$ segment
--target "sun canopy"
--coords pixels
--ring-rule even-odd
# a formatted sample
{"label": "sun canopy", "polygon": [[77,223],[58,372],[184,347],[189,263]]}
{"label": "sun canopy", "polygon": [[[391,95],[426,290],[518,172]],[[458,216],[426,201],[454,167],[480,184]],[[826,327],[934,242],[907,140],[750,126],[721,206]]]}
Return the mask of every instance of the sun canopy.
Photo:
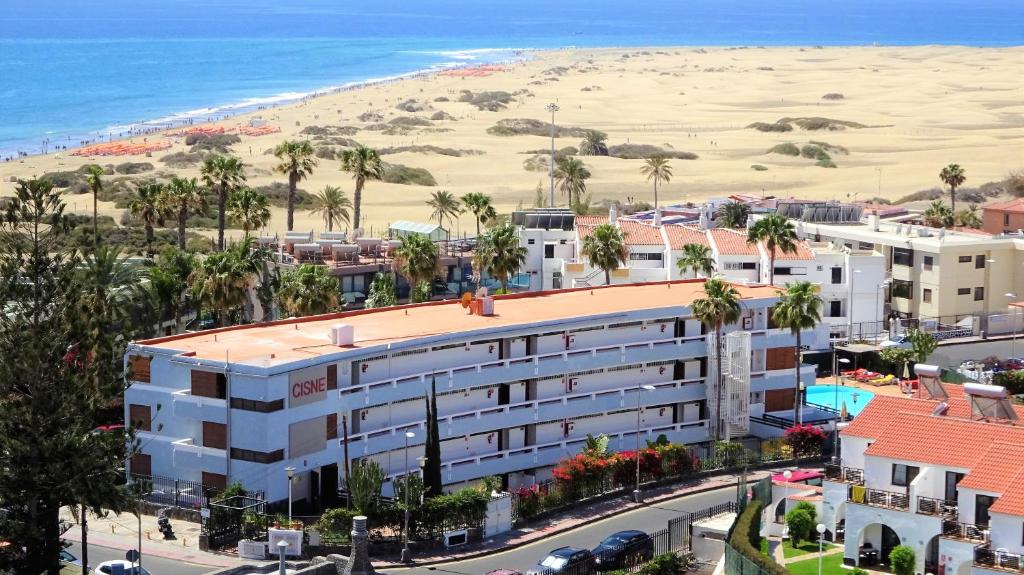
{"label": "sun canopy", "polygon": [[400,220],[392,223],[389,227],[390,236],[394,238],[399,238],[412,235],[424,235],[434,241],[441,241],[449,239],[449,232],[437,224],[412,222],[410,221]]}

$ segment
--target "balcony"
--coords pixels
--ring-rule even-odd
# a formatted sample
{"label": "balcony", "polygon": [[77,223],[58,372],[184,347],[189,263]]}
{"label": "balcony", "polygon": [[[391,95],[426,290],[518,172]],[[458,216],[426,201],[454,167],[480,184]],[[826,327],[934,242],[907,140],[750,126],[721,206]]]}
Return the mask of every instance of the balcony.
{"label": "balcony", "polygon": [[854,485],[864,485],[864,473],[862,469],[859,469],[831,464],[825,464],[825,477],[827,480],[846,483]]}
{"label": "balcony", "polygon": [[850,489],[848,501],[869,506],[904,511],[909,510],[909,497],[905,494],[864,487],[860,485],[855,485]]}
{"label": "balcony", "polygon": [[953,539],[977,543],[986,543],[988,540],[988,531],[987,527],[972,524],[960,523],[953,519],[948,519],[943,521],[942,528],[942,538]]}
{"label": "balcony", "polygon": [[917,513],[919,514],[954,519],[957,517],[958,508],[955,502],[948,502],[942,499],[931,498],[922,496],[917,496]]}
{"label": "balcony", "polygon": [[974,566],[989,569],[1011,572],[1020,572],[1022,565],[1022,559],[1020,555],[1011,553],[1001,550],[992,550],[988,545],[977,547],[974,554]]}
{"label": "balcony", "polygon": [[171,394],[173,416],[177,418],[199,421],[206,421],[218,423],[226,423],[227,413],[227,400],[193,395],[189,389],[176,391]]}
{"label": "balcony", "polygon": [[226,473],[227,454],[226,450],[207,447],[195,444],[191,437],[171,442],[173,462],[175,468],[184,469],[195,469],[219,473]]}

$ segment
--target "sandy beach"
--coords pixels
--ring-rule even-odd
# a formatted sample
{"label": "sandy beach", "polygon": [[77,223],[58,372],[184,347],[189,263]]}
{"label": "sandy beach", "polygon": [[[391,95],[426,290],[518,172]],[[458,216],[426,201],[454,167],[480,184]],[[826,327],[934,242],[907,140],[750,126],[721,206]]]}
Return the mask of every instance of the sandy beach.
{"label": "sandy beach", "polygon": [[[387,154],[384,161],[428,170],[437,182],[436,187],[370,182],[364,194],[364,214],[375,235],[390,222],[401,219],[426,221],[430,213],[424,202],[432,191],[443,188],[459,196],[474,190],[492,195],[499,212],[533,204],[538,183],[547,191],[547,169],[526,170],[527,152],[550,147],[549,138],[537,135],[493,135],[487,130],[503,119],[550,120],[545,104],[558,103],[557,125],[606,131],[609,145],[648,144],[670,152],[691,152],[697,159],[671,159],[675,176],[658,194],[663,204],[740,193],[843,200],[895,199],[912,192],[940,185],[937,175],[942,166],[955,161],[966,168],[969,186],[1000,179],[1024,165],[1024,48],[920,47],[732,48],[671,48],[570,50],[535,53],[529,61],[509,65],[506,70],[466,77],[436,74],[342,92],[223,121],[219,125],[234,131],[256,115],[282,131],[264,136],[245,136],[231,149],[247,164],[250,186],[287,181],[272,171],[276,158],[264,153],[282,140],[299,138],[303,128],[349,126],[347,137],[378,149],[428,145],[460,151],[461,157],[418,150]],[[0,195],[12,194],[11,176],[26,178],[92,163],[152,162],[159,171],[196,176],[199,168],[169,169],[158,158],[188,149],[181,137],[167,139],[171,147],[154,155],[86,158],[60,153],[0,163]],[[639,172],[643,159],[582,157],[593,175],[587,184],[595,203],[603,199],[652,201],[652,189]],[[318,170],[299,186],[310,193],[337,184],[351,195],[353,184],[337,160],[321,159]],[[790,143],[800,146],[813,142],[827,143],[835,168],[819,167],[813,159],[767,152],[775,145]],[[459,100],[462,92],[508,91],[513,99],[493,112]],[[806,129],[790,120],[791,131],[762,131],[747,126],[757,122],[773,124],[782,118],[829,118],[833,129]],[[304,211],[296,212],[297,229],[323,229],[322,221]],[[424,126],[381,129],[380,125],[411,116]],[[68,204],[83,214],[92,207],[86,196],[71,196]],[[270,232],[284,231],[284,209],[275,208]],[[580,137],[560,137],[556,147],[578,146]],[[472,217],[463,215],[458,232],[472,231]],[[108,203],[103,212],[119,219],[121,210]]]}

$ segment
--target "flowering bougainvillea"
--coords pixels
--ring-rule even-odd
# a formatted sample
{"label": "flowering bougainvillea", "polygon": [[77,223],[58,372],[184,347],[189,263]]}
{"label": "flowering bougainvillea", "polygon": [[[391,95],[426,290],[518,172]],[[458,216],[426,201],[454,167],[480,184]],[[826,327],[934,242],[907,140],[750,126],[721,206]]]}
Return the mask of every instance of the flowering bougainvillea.
{"label": "flowering bougainvillea", "polygon": [[792,450],[794,455],[798,457],[804,457],[817,455],[821,455],[826,435],[821,428],[810,425],[796,425],[785,430],[785,440]]}

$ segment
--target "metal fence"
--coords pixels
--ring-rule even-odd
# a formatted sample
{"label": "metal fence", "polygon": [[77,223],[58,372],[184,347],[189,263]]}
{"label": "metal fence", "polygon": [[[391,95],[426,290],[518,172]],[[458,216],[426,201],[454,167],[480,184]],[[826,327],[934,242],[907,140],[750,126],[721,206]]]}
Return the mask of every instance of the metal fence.
{"label": "metal fence", "polygon": [[[773,575],[768,571],[734,547],[731,542],[736,525],[734,521],[727,534],[725,542],[725,561],[724,570],[727,575]],[[755,501],[761,503],[764,508],[770,506],[772,499],[772,486],[770,477],[766,477],[752,485],[749,489],[742,489],[738,497],[737,505],[738,513],[742,514],[750,502]],[[758,526],[757,532],[761,532],[761,515],[755,518]]]}
{"label": "metal fence", "polygon": [[143,498],[148,502],[169,507],[198,510],[209,507],[209,499],[221,491],[214,487],[206,486],[199,482],[165,477],[136,474],[130,474],[129,483],[142,485],[147,488]]}

